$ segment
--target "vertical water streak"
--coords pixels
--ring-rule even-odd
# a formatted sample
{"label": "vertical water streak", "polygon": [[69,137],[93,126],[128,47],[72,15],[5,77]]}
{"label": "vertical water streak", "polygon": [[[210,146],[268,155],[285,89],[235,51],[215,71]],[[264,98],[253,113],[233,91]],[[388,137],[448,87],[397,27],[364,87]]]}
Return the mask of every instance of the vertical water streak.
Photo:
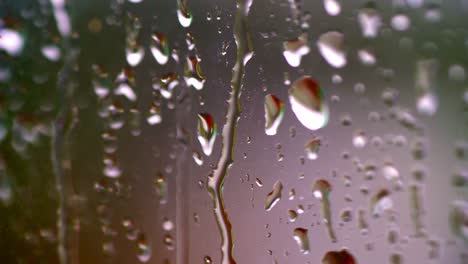
{"label": "vertical water streak", "polygon": [[213,201],[214,211],[215,216],[222,239],[221,250],[222,257],[221,264],[235,264],[236,262],[233,257],[232,250],[233,252],[232,227],[228,215],[225,208],[223,196],[223,186],[228,169],[233,163],[233,155],[236,127],[240,114],[240,104],[239,100],[241,92],[243,78],[245,71],[245,66],[252,55],[252,46],[250,37],[247,27],[247,17],[253,0],[237,0],[237,9],[235,17],[234,32],[234,36],[237,47],[237,54],[236,63],[232,69],[231,91],[226,116],[226,121],[222,130],[222,145],[221,152],[216,167],[208,177],[207,187]]}

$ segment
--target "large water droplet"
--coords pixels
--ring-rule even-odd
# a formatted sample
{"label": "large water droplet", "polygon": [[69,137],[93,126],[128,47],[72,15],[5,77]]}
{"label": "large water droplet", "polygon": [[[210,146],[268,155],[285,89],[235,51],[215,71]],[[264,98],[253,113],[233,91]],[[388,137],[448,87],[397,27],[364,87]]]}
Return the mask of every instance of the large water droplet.
{"label": "large water droplet", "polygon": [[184,75],[184,79],[187,85],[188,86],[192,86],[197,90],[201,90],[203,87],[205,82],[205,78],[201,70],[200,63],[201,59],[197,56],[188,56],[186,62],[185,71]]}
{"label": "large water droplet", "polygon": [[151,37],[150,45],[150,49],[156,61],[161,65],[165,65],[168,61],[170,54],[169,44],[168,43],[166,38],[163,34],[157,33],[153,33]]}
{"label": "large water droplet", "polygon": [[303,56],[307,55],[310,51],[310,49],[307,43],[307,35],[305,32],[295,39],[287,41],[283,43],[283,49],[284,47],[283,55],[290,66],[295,67],[296,67],[300,66],[302,57]]}
{"label": "large water droplet", "polygon": [[299,247],[301,253],[306,254],[310,253],[310,249],[308,235],[308,230],[303,228],[295,228],[293,232],[293,237],[294,239],[297,243]]}
{"label": "large water droplet", "polygon": [[198,139],[202,147],[202,149],[205,155],[210,156],[212,152],[214,144],[216,138],[217,128],[216,124],[213,119],[211,115],[206,113],[200,113],[202,114],[198,114],[198,129],[197,136],[198,134]]}
{"label": "large water droplet", "polygon": [[193,18],[192,14],[188,8],[185,2],[185,0],[178,0],[178,7],[177,14],[180,25],[186,28],[190,26],[192,22]]}
{"label": "large water droplet", "polygon": [[265,201],[265,207],[264,205],[265,210],[269,211],[280,201],[282,194],[282,190],[283,186],[281,181],[277,180],[273,186],[272,191],[267,194]]}
{"label": "large water droplet", "polygon": [[342,251],[330,251],[326,253],[322,259],[322,264],[355,264],[357,263],[353,255],[352,255],[345,249],[340,250]]}
{"label": "large water droplet", "polygon": [[24,45],[24,39],[22,35],[18,32],[14,30],[6,28],[2,28],[1,30],[0,28],[0,49],[1,49],[5,51],[10,55],[12,56],[16,56],[20,55]]}
{"label": "large water droplet", "polygon": [[322,57],[333,67],[337,68],[341,68],[345,66],[347,62],[346,54],[344,48],[344,34],[340,32],[336,31],[329,31],[329,32],[322,34],[319,38],[317,42],[317,46]]}
{"label": "large water droplet", "polygon": [[270,94],[265,97],[264,110],[265,108],[265,133],[268,135],[276,135],[277,131],[277,130],[283,119],[284,113],[284,105],[282,101],[280,100],[275,96],[271,94]]}
{"label": "large water droplet", "polygon": [[324,97],[323,92],[318,83],[308,76],[300,78],[294,82],[288,92],[289,94],[289,100],[291,104],[293,112],[294,112],[298,120],[307,128],[311,130],[316,130],[325,126],[328,122],[329,110]]}

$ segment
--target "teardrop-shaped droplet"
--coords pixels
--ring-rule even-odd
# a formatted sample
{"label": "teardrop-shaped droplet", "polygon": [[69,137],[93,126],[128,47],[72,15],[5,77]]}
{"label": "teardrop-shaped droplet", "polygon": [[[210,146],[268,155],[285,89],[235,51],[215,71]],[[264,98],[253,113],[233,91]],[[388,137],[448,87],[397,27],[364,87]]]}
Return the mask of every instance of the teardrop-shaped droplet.
{"label": "teardrop-shaped droplet", "polygon": [[59,60],[61,56],[61,51],[59,47],[53,44],[49,44],[51,45],[46,45],[41,48],[41,52],[44,57],[51,61],[55,62]]}
{"label": "teardrop-shaped droplet", "polygon": [[370,50],[364,49],[359,49],[357,53],[360,61],[363,65],[370,66],[376,64],[377,60],[375,56]]}
{"label": "teardrop-shaped droplet", "polygon": [[210,156],[212,152],[214,144],[216,137],[217,130],[217,126],[213,119],[211,115],[207,113],[200,113],[202,114],[198,114],[198,131],[197,133],[199,142],[200,142],[202,149],[205,155]]}
{"label": "teardrop-shaped droplet", "polygon": [[298,120],[307,128],[311,130],[316,130],[325,126],[328,122],[329,110],[327,105],[321,88],[318,83],[308,76],[305,76],[295,81],[292,85],[288,92],[289,94],[289,100],[291,104],[293,112],[294,112]]}
{"label": "teardrop-shaped droplet", "polygon": [[184,79],[188,87],[192,86],[197,90],[202,90],[205,82],[205,78],[201,70],[200,63],[201,59],[197,56],[188,56],[186,62],[185,71],[184,75]]}
{"label": "teardrop-shaped droplet", "polygon": [[303,228],[295,228],[293,232],[293,237],[294,239],[298,245],[301,253],[304,254],[304,255],[309,253],[310,251],[309,241],[308,236],[308,230]]}
{"label": "teardrop-shaped droplet", "polygon": [[330,251],[325,254],[322,259],[322,264],[355,264],[357,263],[353,255],[352,255],[345,249],[340,250],[342,251]]}
{"label": "teardrop-shaped droplet", "polygon": [[419,113],[424,115],[431,116],[435,114],[438,108],[438,100],[437,96],[435,92],[436,88],[436,82],[438,67],[438,61],[434,59],[425,59],[417,62],[416,66],[415,87],[417,95],[416,107]]}
{"label": "teardrop-shaped droplet", "polygon": [[280,200],[282,195],[282,190],[283,186],[281,181],[277,180],[273,186],[272,191],[269,192],[266,197],[265,201],[265,205],[264,207],[266,211],[270,211]]}
{"label": "teardrop-shaped droplet", "polygon": [[304,33],[295,39],[287,41],[283,43],[283,49],[284,47],[283,55],[290,66],[295,67],[299,67],[301,63],[302,56],[303,56],[307,55],[310,51],[310,49],[307,43],[307,33]]}
{"label": "teardrop-shaped droplet", "polygon": [[128,64],[133,67],[137,66],[142,60],[145,54],[144,49],[142,46],[137,45],[135,46],[134,46],[126,48],[126,59]]}
{"label": "teardrop-shaped droplet", "polygon": [[268,94],[265,98],[264,108],[265,110],[265,133],[268,135],[276,135],[277,131],[277,130],[283,119],[284,113],[284,105],[282,101],[280,100],[275,96],[271,94]]}
{"label": "teardrop-shaped droplet", "polygon": [[324,222],[327,228],[328,235],[332,242],[336,242],[336,236],[334,230],[333,230],[331,214],[330,203],[329,195],[332,189],[331,184],[327,180],[323,179],[317,179],[312,186],[312,192],[315,198],[320,201],[323,222]]}
{"label": "teardrop-shaped droplet", "polygon": [[188,8],[185,2],[185,0],[178,0],[178,7],[177,14],[180,25],[186,28],[190,26],[192,22],[193,18],[192,14]]}
{"label": "teardrop-shaped droplet", "polygon": [[304,147],[305,153],[308,159],[311,160],[316,160],[318,157],[318,151],[319,153],[321,143],[319,139],[317,138],[313,138],[306,143]]}
{"label": "teardrop-shaped droplet", "polygon": [[344,67],[347,63],[346,53],[344,49],[344,34],[340,32],[336,31],[330,31],[325,33],[320,36],[317,42],[317,46],[321,55],[331,66],[336,68],[340,68]]}
{"label": "teardrop-shaped droplet", "polygon": [[150,49],[156,61],[161,65],[165,65],[168,61],[170,56],[170,52],[169,45],[166,38],[163,34],[157,33],[153,33],[151,37],[150,45]]}

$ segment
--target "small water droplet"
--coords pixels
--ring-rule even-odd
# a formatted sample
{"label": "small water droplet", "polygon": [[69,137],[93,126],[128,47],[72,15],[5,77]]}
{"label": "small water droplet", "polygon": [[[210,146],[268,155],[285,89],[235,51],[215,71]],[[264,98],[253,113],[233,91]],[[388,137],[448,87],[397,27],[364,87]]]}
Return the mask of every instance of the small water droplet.
{"label": "small water droplet", "polygon": [[384,212],[393,208],[393,201],[390,196],[390,192],[386,189],[381,189],[373,195],[370,199],[370,209],[374,217],[378,217],[381,216]]}
{"label": "small water droplet", "polygon": [[187,57],[186,62],[184,74],[184,79],[188,87],[193,86],[196,90],[200,90],[203,89],[204,84],[206,80],[205,79],[204,75],[202,73],[200,65],[201,59],[197,56],[191,56]]}
{"label": "small water droplet", "polygon": [[265,201],[265,205],[264,207],[266,211],[270,211],[280,200],[282,195],[282,190],[283,186],[281,182],[282,181],[277,180],[273,186],[272,191],[267,194]]}
{"label": "small water droplet", "polygon": [[305,153],[306,155],[309,160],[316,160],[318,157],[318,153],[320,149],[321,143],[321,142],[318,138],[314,138],[310,140],[306,143],[304,147],[305,149]]}
{"label": "small water droplet", "polygon": [[328,15],[332,16],[336,16],[340,14],[341,12],[341,4],[336,0],[324,0],[323,2],[325,11],[326,11]]}
{"label": "small water droplet", "polygon": [[149,261],[151,257],[151,249],[146,238],[144,234],[140,234],[136,242],[137,253],[137,257],[140,262],[145,263]]}
{"label": "small water droplet", "polygon": [[360,25],[361,29],[362,35],[367,38],[373,38],[377,37],[379,30],[382,25],[382,21],[381,17],[379,13],[375,8],[373,3],[372,2],[360,9],[358,16],[358,21]]}
{"label": "small water droplet", "polygon": [[357,263],[353,255],[352,255],[345,249],[340,250],[342,251],[330,251],[325,254],[322,259],[322,264],[355,264]]}
{"label": "small water droplet", "polygon": [[278,128],[282,121],[284,114],[284,105],[282,101],[280,100],[275,96],[271,94],[268,94],[265,98],[264,108],[265,112],[265,133],[268,135],[276,135],[277,131]]}
{"label": "small water droplet", "polygon": [[169,44],[168,43],[166,38],[163,34],[157,33],[153,33],[151,37],[150,46],[150,50],[152,54],[155,59],[160,65],[164,65],[168,62],[170,54]]}

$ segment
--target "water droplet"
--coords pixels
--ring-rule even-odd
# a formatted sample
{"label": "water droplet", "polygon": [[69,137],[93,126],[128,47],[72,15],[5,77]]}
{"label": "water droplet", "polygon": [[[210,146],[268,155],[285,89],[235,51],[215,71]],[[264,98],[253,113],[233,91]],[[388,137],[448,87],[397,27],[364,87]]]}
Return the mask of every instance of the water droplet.
{"label": "water droplet", "polygon": [[306,143],[304,147],[305,149],[305,153],[308,159],[311,160],[316,160],[318,157],[318,153],[320,149],[321,143],[320,139],[314,138],[310,140]]}
{"label": "water droplet", "polygon": [[192,22],[193,18],[192,14],[188,8],[185,0],[178,0],[178,7],[177,14],[180,25],[186,28],[190,26]]}
{"label": "water droplet", "polygon": [[367,141],[368,141],[367,137],[364,131],[360,130],[356,130],[353,135],[353,139],[352,142],[354,147],[359,149],[363,148],[367,145]]}
{"label": "water droplet", "polygon": [[177,74],[173,72],[169,72],[171,73],[166,74],[160,78],[153,78],[153,89],[158,90],[159,90],[161,94],[164,98],[168,99],[172,98],[173,92],[175,88],[179,83]]}
{"label": "water droplet", "polygon": [[127,239],[132,240],[130,241],[136,240],[139,234],[139,230],[135,227],[133,220],[132,220],[129,218],[124,218],[122,221],[122,225],[125,231],[125,236],[126,234]]}
{"label": "water droplet", "polygon": [[453,201],[451,206],[452,206],[450,214],[450,220],[451,228],[454,234],[468,242],[468,201],[464,200],[456,200],[454,201]]}
{"label": "water droplet", "polygon": [[[41,52],[44,57],[51,61],[55,62],[59,60],[61,56],[61,51],[58,46],[51,44],[50,45],[46,45],[41,48]],[[1,32],[0,34],[1,36]]]}
{"label": "water droplet", "polygon": [[370,200],[370,209],[374,217],[378,217],[382,215],[384,212],[393,208],[393,201],[390,196],[390,192],[386,189],[381,189],[372,196]]}
{"label": "water droplet", "polygon": [[149,261],[151,257],[151,249],[145,236],[143,235],[145,234],[140,234],[136,242],[137,253],[137,257],[140,262],[145,263]]}
{"label": "water droplet", "polygon": [[358,57],[360,61],[363,65],[370,65],[368,66],[375,65],[377,61],[377,60],[375,56],[370,50],[365,49],[361,49],[359,50],[358,51]]}
{"label": "water droplet", "polygon": [[137,96],[134,90],[135,85],[135,81],[133,72],[131,68],[127,67],[126,67],[121,70],[121,71],[116,78],[115,82],[117,87],[115,88],[114,93],[115,95],[119,95],[123,96],[129,100],[130,101],[134,102],[137,100]]}
{"label": "water droplet", "polygon": [[24,39],[22,35],[18,32],[14,30],[6,28],[2,28],[1,30],[0,28],[0,49],[6,51],[9,55],[14,56],[19,56],[22,51],[24,44]]}
{"label": "water droplet", "polygon": [[202,149],[205,155],[210,156],[212,152],[214,144],[216,137],[217,130],[217,126],[213,119],[211,115],[206,113],[200,113],[202,114],[198,114],[198,129],[197,131],[198,139],[202,147]]}
{"label": "water droplet", "polygon": [[317,179],[312,186],[312,192],[315,198],[320,201],[322,216],[323,221],[326,225],[328,234],[332,242],[336,242],[336,236],[332,226],[332,222],[331,215],[329,195],[332,189],[331,184],[327,180],[321,179]]}
{"label": "water droplet", "polygon": [[282,101],[280,100],[275,96],[271,94],[268,94],[265,98],[264,108],[265,110],[265,133],[268,135],[276,135],[277,131],[278,128],[282,121],[284,114],[284,105]]}
{"label": "water droplet", "polygon": [[408,189],[410,198],[409,206],[410,208],[410,215],[413,223],[413,227],[415,232],[414,235],[420,237],[425,235],[424,225],[422,217],[424,213],[422,198],[422,185],[415,183],[411,183]]}
{"label": "water droplet", "polygon": [[304,254],[304,255],[309,253],[310,251],[309,241],[308,236],[308,230],[303,228],[295,228],[293,232],[293,237],[294,239],[297,243],[299,247],[301,253]]}
{"label": "water droplet", "polygon": [[350,208],[346,208],[342,210],[340,214],[340,217],[343,222],[348,222],[352,221],[352,209]]}
{"label": "water droplet", "polygon": [[156,193],[158,197],[161,204],[163,204],[167,203],[168,193],[168,189],[167,182],[163,174],[159,172],[158,172],[154,180],[154,184],[156,191]]}
{"label": "water droplet", "polygon": [[149,125],[153,125],[158,124],[162,122],[161,112],[160,111],[160,107],[157,103],[153,102],[151,106],[146,120]]}
{"label": "water droplet", "polygon": [[425,19],[429,22],[435,23],[440,21],[442,17],[442,12],[441,14],[440,6],[436,3],[431,3],[427,5],[424,16],[425,16]]}
{"label": "water droplet", "polygon": [[165,236],[164,234],[163,241],[164,244],[168,250],[174,250],[175,246],[174,248],[174,240],[172,236],[168,234],[166,234]]}
{"label": "water droplet", "polygon": [[192,154],[193,159],[198,166],[202,166],[204,162],[203,159],[202,155],[198,152],[194,151]]}
{"label": "water droplet", "polygon": [[272,191],[267,194],[265,201],[265,205],[264,207],[266,211],[270,211],[280,200],[282,195],[282,190],[283,186],[281,182],[282,181],[277,180],[273,186]]}
{"label": "water droplet", "polygon": [[367,38],[373,38],[377,37],[379,30],[382,25],[382,20],[380,15],[378,11],[374,8],[374,4],[370,3],[359,11],[358,17],[358,21],[360,25],[361,29],[362,35]]}
{"label": "water droplet", "polygon": [[202,90],[205,82],[205,78],[203,74],[202,73],[200,65],[201,59],[197,56],[190,56],[186,58],[186,63],[184,75],[184,79],[188,87],[192,86],[197,90]]}
{"label": "water droplet", "polygon": [[357,263],[353,255],[352,255],[345,249],[340,250],[342,251],[330,251],[325,254],[322,259],[322,264],[355,264]]}
{"label": "water droplet", "polygon": [[330,31],[325,33],[320,36],[317,42],[317,46],[321,55],[331,66],[336,68],[340,68],[344,67],[347,63],[346,54],[344,48],[344,34],[337,31]]}
{"label": "water droplet", "polygon": [[299,67],[301,63],[302,56],[303,56],[307,55],[310,51],[310,49],[307,43],[307,35],[305,32],[295,39],[290,40],[283,43],[283,55],[290,66],[295,67]]}
{"label": "water droplet", "polygon": [[291,104],[293,112],[294,112],[298,120],[307,128],[311,130],[316,130],[325,126],[328,122],[329,110],[324,97],[323,92],[318,83],[308,76],[300,78],[294,82],[288,92],[289,94],[289,100]]}
{"label": "water droplet", "polygon": [[462,65],[456,64],[454,64],[449,67],[448,75],[450,80],[457,81],[464,81],[466,78],[466,74],[465,69]]}
{"label": "water droplet", "polygon": [[151,37],[150,46],[150,52],[151,50],[153,56],[157,62],[161,65],[165,65],[168,61],[169,60],[170,52],[169,45],[166,38],[163,34],[157,33],[153,33]]}
{"label": "water droplet", "polygon": [[210,256],[205,256],[204,259],[204,264],[212,264],[212,260]]}
{"label": "water droplet", "polygon": [[258,178],[257,177],[255,181],[258,187],[262,187],[263,185],[262,181]]}
{"label": "water droplet", "polygon": [[165,231],[171,231],[174,227],[174,226],[173,222],[166,218],[167,219],[164,219],[162,226]]}
{"label": "water droplet", "polygon": [[294,210],[288,210],[288,218],[290,222],[295,222],[298,216],[297,212]]}
{"label": "water droplet", "polygon": [[396,167],[392,164],[390,163],[386,163],[382,168],[382,174],[387,180],[392,181],[396,181],[400,180],[400,174]]}
{"label": "water droplet", "polygon": [[324,0],[323,2],[326,13],[331,16],[336,16],[340,14],[341,12],[341,7],[340,3],[336,0]]}
{"label": "water droplet", "polygon": [[138,45],[130,47],[128,47],[126,49],[126,59],[128,64],[133,67],[137,66],[142,60],[144,56],[145,52],[143,47]]}
{"label": "water droplet", "polygon": [[408,16],[404,14],[398,14],[394,16],[393,16],[391,20],[391,25],[394,30],[400,31],[404,31],[408,30],[411,24],[411,22]]}

